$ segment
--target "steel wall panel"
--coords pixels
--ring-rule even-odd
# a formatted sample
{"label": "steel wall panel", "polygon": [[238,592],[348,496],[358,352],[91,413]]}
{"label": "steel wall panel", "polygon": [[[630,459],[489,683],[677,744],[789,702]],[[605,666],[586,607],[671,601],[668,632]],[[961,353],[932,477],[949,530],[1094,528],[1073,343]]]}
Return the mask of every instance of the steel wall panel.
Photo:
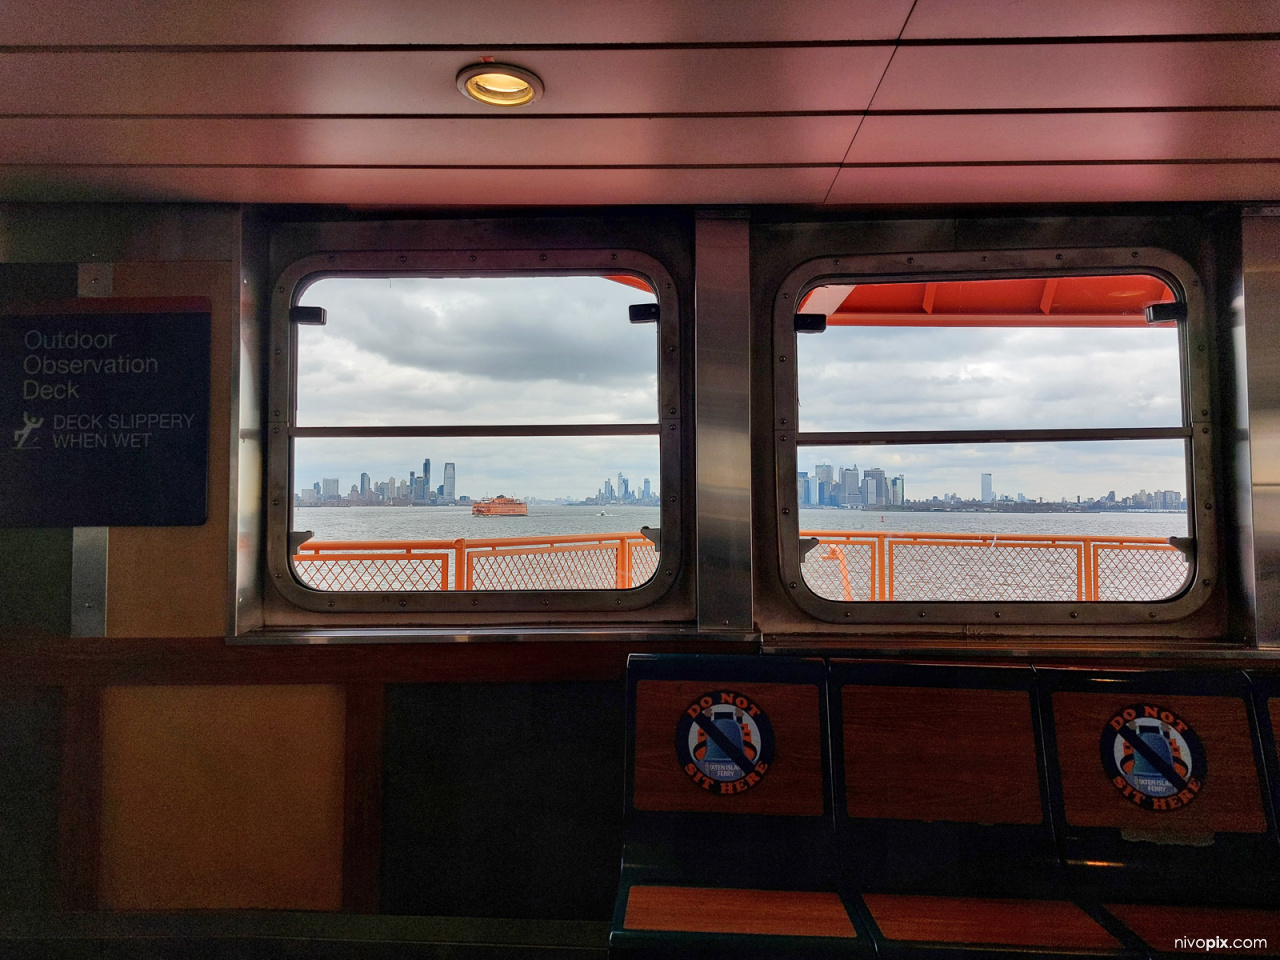
{"label": "steel wall panel", "polygon": [[952,37],[1030,37],[1123,36],[1267,32],[1280,31],[1280,6],[1254,0],[1127,0],[1123,3],[1097,0],[917,0],[903,34],[904,39]]}
{"label": "steel wall panel", "polygon": [[929,45],[899,48],[873,101],[875,110],[1022,109],[1200,106],[1263,106],[1280,104],[1280,41],[1216,41],[1212,42]]}
{"label": "steel wall panel", "polygon": [[786,163],[841,163],[862,115],[841,116],[657,118],[389,118],[375,119],[35,118],[0,118],[0,163],[81,164],[222,164],[377,165],[632,165]]}
{"label": "steel wall panel", "polygon": [[921,116],[867,116],[846,159],[846,163],[895,163],[1094,160],[1229,159],[1277,158],[1280,154],[1280,111],[1208,111],[1186,112],[925,115]]}
{"label": "steel wall panel", "polygon": [[1244,306],[1252,504],[1257,637],[1260,644],[1275,645],[1280,642],[1280,384],[1275,373],[1280,367],[1280,216],[1250,216],[1243,219]]}
{"label": "steel wall panel", "polygon": [[894,39],[912,7],[911,0],[849,3],[842,0],[739,0],[731,9],[697,0],[658,0],[641,4],[619,3],[602,4],[589,0],[510,4],[497,8],[476,4],[371,0],[354,5],[340,0],[282,0],[268,4],[156,0],[107,5],[89,0],[11,0],[0,8],[0,34],[11,44],[415,44],[660,43]]}
{"label": "steel wall panel", "polygon": [[[0,114],[197,114],[208,115],[303,114],[428,114],[509,116],[508,108],[481,105],[458,93],[455,80],[458,70],[478,59],[472,51],[374,51],[148,52],[0,52]],[[492,51],[540,75],[547,88],[543,98],[520,109],[522,114],[640,114],[726,112],[860,111],[867,106],[893,49],[887,45],[858,47],[583,50]]]}

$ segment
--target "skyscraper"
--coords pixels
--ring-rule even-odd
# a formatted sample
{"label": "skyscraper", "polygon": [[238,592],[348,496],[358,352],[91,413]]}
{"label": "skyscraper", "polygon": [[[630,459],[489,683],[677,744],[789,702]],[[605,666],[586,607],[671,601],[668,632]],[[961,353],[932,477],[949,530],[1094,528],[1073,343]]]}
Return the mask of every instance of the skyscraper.
{"label": "skyscraper", "polygon": [[860,472],[856,464],[851,468],[841,468],[839,472],[840,496],[840,505],[851,506],[862,505],[862,499],[860,485]]}
{"label": "skyscraper", "polygon": [[430,459],[424,459],[422,467],[422,480],[424,491],[429,497],[431,490],[431,463]]}
{"label": "skyscraper", "polygon": [[869,507],[884,506],[889,502],[888,495],[888,486],[884,470],[880,468],[870,468],[864,472],[861,488],[864,504]]}
{"label": "skyscraper", "polygon": [[899,506],[905,504],[905,476],[900,474],[890,481],[890,504]]}
{"label": "skyscraper", "polygon": [[455,464],[452,462],[446,462],[444,466],[443,489],[443,496],[446,501],[452,501],[456,499],[456,485]]}
{"label": "skyscraper", "polygon": [[339,478],[322,478],[322,495],[325,500],[339,498]]}
{"label": "skyscraper", "polygon": [[371,492],[371,479],[369,473],[361,473],[360,478],[360,495],[362,499],[368,499]]}
{"label": "skyscraper", "polygon": [[814,475],[820,482],[827,483],[833,483],[835,478],[834,467],[830,464],[823,463],[815,465],[814,470]]}
{"label": "skyscraper", "polygon": [[982,502],[992,502],[996,499],[993,491],[992,478],[992,473],[983,473],[981,476],[981,498]]}
{"label": "skyscraper", "polygon": [[642,496],[647,501],[651,496],[650,478],[645,477],[643,480]]}

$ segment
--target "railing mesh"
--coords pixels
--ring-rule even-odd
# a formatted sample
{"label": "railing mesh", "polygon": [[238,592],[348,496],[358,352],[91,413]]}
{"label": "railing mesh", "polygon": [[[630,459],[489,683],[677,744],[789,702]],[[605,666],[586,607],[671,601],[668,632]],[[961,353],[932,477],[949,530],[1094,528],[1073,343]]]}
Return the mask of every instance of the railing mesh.
{"label": "railing mesh", "polygon": [[1079,573],[1080,549],[1070,547],[906,542],[890,544],[888,571],[891,575],[891,599],[907,601],[1073,601],[1081,598]]}
{"label": "railing mesh", "polygon": [[1095,545],[1096,566],[1098,583],[1097,600],[1111,600],[1140,601],[1165,599],[1175,594],[1183,587],[1188,575],[1188,560],[1176,549],[1119,544],[1121,545]]}
{"label": "railing mesh", "polygon": [[471,588],[478,590],[498,590],[611,589],[617,587],[617,543],[539,551],[479,551],[468,556],[471,572]]}
{"label": "railing mesh", "polygon": [[354,558],[332,553],[319,558],[295,557],[295,570],[303,583],[317,590],[334,591],[405,592],[428,591],[442,590],[442,576],[448,557],[403,555],[399,556]]}

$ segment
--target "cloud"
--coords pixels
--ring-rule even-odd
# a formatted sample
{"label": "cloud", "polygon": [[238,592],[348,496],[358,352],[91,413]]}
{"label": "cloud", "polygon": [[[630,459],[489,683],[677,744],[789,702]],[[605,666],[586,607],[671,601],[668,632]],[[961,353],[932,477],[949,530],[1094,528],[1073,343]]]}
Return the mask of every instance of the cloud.
{"label": "cloud", "polygon": [[299,330],[299,423],[309,425],[476,424],[655,421],[657,414],[657,326],[630,324],[626,307],[632,303],[653,302],[654,296],[599,277],[521,277],[404,279],[332,278],[321,280],[308,289],[300,302],[327,308],[328,325]]}
{"label": "cloud", "polygon": [[797,349],[801,429],[806,430],[988,429],[1177,426],[1182,422],[1181,382],[1177,331],[1162,328],[1085,330],[1079,329],[880,328],[834,327],[820,335],[800,337]]}

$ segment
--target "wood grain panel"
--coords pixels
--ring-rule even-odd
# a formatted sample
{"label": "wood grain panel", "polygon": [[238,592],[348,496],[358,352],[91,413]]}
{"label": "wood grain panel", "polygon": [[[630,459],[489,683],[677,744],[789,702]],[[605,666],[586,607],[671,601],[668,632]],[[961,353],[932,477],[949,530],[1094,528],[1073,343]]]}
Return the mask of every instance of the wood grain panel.
{"label": "wood grain panel", "polygon": [[830,204],[893,203],[1006,203],[1249,200],[1280,194],[1280,163],[1113,164],[1067,164],[1013,166],[1008,165],[885,167],[844,167],[838,175],[827,200]]}
{"label": "wood grain panel", "polygon": [[1206,939],[1222,937],[1230,941],[1241,939],[1265,939],[1272,955],[1280,941],[1280,912],[1250,909],[1147,905],[1143,904],[1106,904],[1105,909],[1120,920],[1150,947],[1165,952],[1244,954],[1260,956],[1267,952],[1266,948],[1234,949],[1229,945],[1208,951],[1203,947],[1175,947],[1176,938]]}
{"label": "wood grain panel", "polygon": [[344,707],[343,689],[333,686],[221,687],[132,687],[107,689],[103,701],[103,791],[101,905],[111,909],[262,909],[338,910],[342,902],[343,751]]}
{"label": "wood grain panel", "polygon": [[1030,697],[1025,691],[847,685],[842,688],[843,738],[848,816],[853,817],[989,823],[1041,823],[1042,813]]}
{"label": "wood grain panel", "polygon": [[278,0],[270,4],[228,4],[186,0],[139,0],[128,5],[127,14],[108,15],[95,0],[8,0],[0,9],[0,34],[9,44],[435,44],[474,45],[611,43],[734,42],[884,39],[896,38],[911,8],[911,0],[884,0],[878,3],[849,3],[843,0],[739,0],[731,14],[697,0],[652,0],[643,4],[610,4],[605,11],[595,0],[558,0],[554,4],[506,5],[496,17],[492,8],[472,4],[436,3],[425,6],[394,0],[368,0],[355,7],[342,0]]}
{"label": "wood grain panel", "polygon": [[[822,816],[824,809],[819,702],[818,686],[802,684],[742,683],[699,680],[695,681],[640,681],[636,693],[634,805],[638,810]],[[744,793],[723,796],[702,789],[686,774],[677,759],[675,740],[677,726],[686,708],[703,694],[724,688],[751,698],[770,719],[775,737],[774,760],[765,778]]]}
{"label": "wood grain panel", "polygon": [[[983,114],[866,117],[849,152],[846,163],[995,162],[1012,161],[1219,159],[1273,159],[1280,155],[1280,111],[1236,111],[1154,112],[1127,113]],[[5,121],[6,130],[13,127],[14,121]]]}
{"label": "wood grain panel", "polygon": [[82,200],[89,199],[185,200],[214,202],[311,203],[392,205],[564,205],[736,203],[822,203],[839,167],[824,167],[519,169],[365,169],[361,168],[73,167],[19,166],[0,168],[0,199]]}
{"label": "wood grain panel", "polygon": [[358,118],[191,118],[157,117],[101,118],[0,118],[0,162],[74,164],[250,164],[421,166],[437,164],[614,165],[841,163],[863,115],[845,114],[840,116],[591,118],[536,117]]}
{"label": "wood grain panel", "polygon": [[1073,0],[1069,4],[1053,0],[917,0],[903,34],[904,39],[935,38],[1049,37],[1126,36],[1262,32],[1280,31],[1280,8],[1253,0],[1131,0],[1120,5],[1106,0]]}
{"label": "wood grain panel", "polygon": [[107,583],[107,636],[207,636],[225,631],[229,593],[228,578],[230,415],[225,386],[230,383],[234,330],[234,305],[238,303],[238,282],[230,262],[133,262],[114,265],[114,295],[118,297],[208,297],[212,302],[208,494],[208,520],[196,527],[120,527],[110,530]]}
{"label": "wood grain panel", "polygon": [[875,110],[1021,109],[1206,106],[1268,106],[1280,103],[1280,42],[1269,40],[1204,42],[982,45],[901,47],[896,53],[872,104]]}
{"label": "wood grain panel", "polygon": [[1196,833],[1223,831],[1263,833],[1266,827],[1245,704],[1238,698],[1223,696],[1153,696],[1146,699],[1178,714],[1198,735],[1206,751],[1207,775],[1194,801],[1177,810],[1161,812],[1139,808],[1115,788],[1100,761],[1100,739],[1107,722],[1115,713],[1144,698],[1140,693],[1125,691],[1113,693],[1054,692],[1052,702],[1067,822],[1076,826],[1126,828],[1151,832]]}
{"label": "wood grain panel", "polygon": [[[464,51],[421,49],[416,50],[204,52],[12,52],[0,53],[0,114],[318,115],[351,114],[389,116],[394,114],[500,116],[503,109],[476,103],[458,92],[455,74],[479,57]],[[847,47],[550,49],[520,51],[518,64],[542,77],[548,94],[520,109],[523,115],[561,114],[766,113],[824,110],[855,113],[867,108],[893,49],[887,45]]]}
{"label": "wood grain panel", "polygon": [[1120,948],[1120,943],[1078,906],[1071,902],[866,894],[862,897],[881,931],[888,940],[1107,950]]}
{"label": "wood grain panel", "polygon": [[808,892],[768,890],[658,886],[632,886],[629,891],[624,924],[624,929],[681,932],[855,938],[856,932],[838,894],[829,892]]}

